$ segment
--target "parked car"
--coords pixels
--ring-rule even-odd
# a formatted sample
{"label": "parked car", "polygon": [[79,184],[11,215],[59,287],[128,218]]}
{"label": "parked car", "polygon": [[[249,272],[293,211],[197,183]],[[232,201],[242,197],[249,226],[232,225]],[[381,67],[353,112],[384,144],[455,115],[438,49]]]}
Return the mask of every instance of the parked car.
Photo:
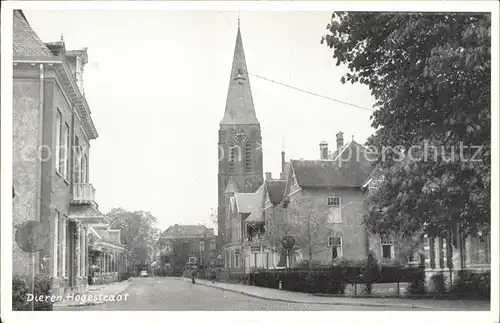
{"label": "parked car", "polygon": [[142,270],[144,271],[141,271],[139,276],[142,277],[148,277],[148,274],[146,270]]}

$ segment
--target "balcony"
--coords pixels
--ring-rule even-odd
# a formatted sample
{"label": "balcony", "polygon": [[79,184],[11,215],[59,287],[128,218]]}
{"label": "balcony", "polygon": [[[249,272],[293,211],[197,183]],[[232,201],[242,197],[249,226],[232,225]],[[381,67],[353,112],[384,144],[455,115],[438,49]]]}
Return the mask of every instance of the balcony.
{"label": "balcony", "polygon": [[95,199],[95,189],[92,184],[88,183],[81,183],[79,184],[73,184],[73,195],[72,204],[96,204]]}
{"label": "balcony", "polygon": [[83,223],[94,224],[102,223],[104,221],[104,217],[102,213],[98,210],[98,205],[95,201],[95,189],[92,184],[88,183],[82,183],[78,184],[73,184],[73,195],[72,200],[70,205],[69,218]]}

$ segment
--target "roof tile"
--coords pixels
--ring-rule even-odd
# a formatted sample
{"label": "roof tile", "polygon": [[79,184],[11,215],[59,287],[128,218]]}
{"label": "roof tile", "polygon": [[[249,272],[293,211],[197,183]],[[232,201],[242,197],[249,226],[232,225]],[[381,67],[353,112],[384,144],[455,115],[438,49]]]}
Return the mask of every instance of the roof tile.
{"label": "roof tile", "polygon": [[285,191],[285,187],[286,181],[284,180],[268,180],[266,182],[269,198],[271,202],[273,204],[281,202],[284,196]]}
{"label": "roof tile", "polygon": [[21,10],[14,10],[13,31],[13,57],[28,56],[35,56],[49,57],[54,56],[51,52],[30,26]]}
{"label": "roof tile", "polygon": [[292,160],[291,163],[299,185],[300,187],[319,188],[348,187],[361,187],[372,170],[371,166],[363,165],[360,163],[346,162],[339,164],[339,162],[330,160]]}

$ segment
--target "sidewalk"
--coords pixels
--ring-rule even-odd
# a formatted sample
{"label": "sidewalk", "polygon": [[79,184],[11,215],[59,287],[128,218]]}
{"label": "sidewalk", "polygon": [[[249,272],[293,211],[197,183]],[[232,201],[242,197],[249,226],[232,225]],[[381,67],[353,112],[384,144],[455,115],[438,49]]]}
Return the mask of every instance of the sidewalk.
{"label": "sidewalk", "polygon": [[[464,300],[447,300],[390,298],[392,299],[372,298],[326,297],[316,296],[309,294],[279,290],[267,288],[246,285],[215,282],[215,284],[210,281],[202,280],[197,280],[196,284],[203,285],[227,291],[235,292],[254,297],[263,299],[299,303],[323,304],[338,305],[368,306],[375,307],[389,307],[395,310],[402,310],[405,308],[417,308],[425,310],[452,311],[460,310],[479,311],[490,311],[490,301]],[[191,283],[191,279],[185,278],[178,278],[187,282]]]}
{"label": "sidewalk", "polygon": [[126,281],[119,282],[103,285],[90,285],[86,291],[82,294],[67,295],[53,305],[55,311],[60,307],[74,307],[95,305],[102,304],[108,301],[113,301],[122,300],[120,298],[126,297],[126,295],[120,296],[117,295],[121,293],[130,285],[130,281],[124,280]]}

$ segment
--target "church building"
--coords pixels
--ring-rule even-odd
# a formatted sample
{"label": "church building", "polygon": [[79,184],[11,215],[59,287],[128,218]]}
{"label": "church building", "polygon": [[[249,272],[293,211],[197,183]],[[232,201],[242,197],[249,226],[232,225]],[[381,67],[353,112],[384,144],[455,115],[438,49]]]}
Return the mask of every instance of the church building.
{"label": "church building", "polygon": [[248,74],[239,22],[238,28],[225,110],[224,115],[220,123],[218,149],[219,149],[218,192],[218,251],[228,242],[228,236],[226,223],[229,200],[226,191],[233,191],[244,193],[255,193],[263,183],[263,174],[262,143],[260,124],[256,116]]}

